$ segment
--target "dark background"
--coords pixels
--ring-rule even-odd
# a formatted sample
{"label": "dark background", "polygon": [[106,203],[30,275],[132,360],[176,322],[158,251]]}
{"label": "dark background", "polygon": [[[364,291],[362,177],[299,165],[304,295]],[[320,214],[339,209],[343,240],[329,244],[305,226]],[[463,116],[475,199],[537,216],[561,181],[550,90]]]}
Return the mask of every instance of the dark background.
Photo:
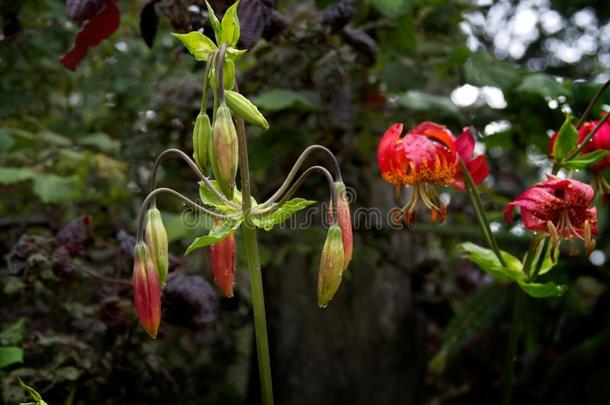
{"label": "dark background", "polygon": [[[49,404],[245,404],[259,401],[247,270],[240,250],[236,298],[224,299],[213,285],[206,248],[184,258],[183,253],[193,237],[205,233],[205,226],[188,229],[182,226],[181,203],[164,197],[159,202],[171,240],[172,275],[164,297],[164,314],[159,338],[154,342],[138,327],[131,301],[131,252],[139,205],[145,196],[152,162],[163,149],[176,146],[191,154],[191,127],[198,111],[203,64],[195,62],[169,33],[196,30],[205,25],[203,1],[119,2],[122,22],[118,31],[91,51],[73,73],[57,61],[70,46],[80,25],[69,18],[63,0],[0,1],[3,34],[0,38],[0,257],[0,360],[0,401],[11,405],[25,400],[16,377],[35,387]],[[456,133],[469,124],[479,129],[479,148],[486,151],[492,171],[482,190],[501,248],[520,255],[527,246],[527,234],[502,220],[502,207],[548,170],[547,133],[563,123],[563,109],[581,113],[601,81],[607,80],[610,60],[610,3],[603,1],[540,0],[536,1],[392,0],[356,2],[241,0],[242,47],[251,49],[237,67],[241,91],[259,105],[272,127],[267,132],[248,127],[254,195],[260,201],[273,193],[303,148],[316,142],[327,146],[338,156],[346,183],[354,189],[353,211],[375,208],[386,214],[393,205],[393,189],[382,181],[376,165],[376,146],[384,130],[395,121],[411,126],[424,119],[443,123]],[[515,289],[496,282],[460,257],[454,246],[468,239],[483,244],[466,195],[447,189],[451,199],[447,224],[434,226],[424,215],[412,230],[392,230],[384,223],[371,228],[356,220],[354,258],[337,296],[324,311],[316,307],[316,276],[325,231],[318,220],[308,229],[259,232],[269,327],[275,397],[278,404],[429,404],[498,403]],[[515,403],[607,403],[610,393],[610,306],[606,207],[600,209],[600,234],[594,260],[564,255],[549,279],[570,285],[562,299],[527,300],[524,337],[520,343],[514,385]],[[196,197],[196,179],[180,161],[168,160],[160,177],[161,183]],[[300,195],[323,202],[329,198],[323,179],[308,180]],[[477,87],[470,103],[456,89],[466,84]],[[215,0],[212,5],[220,12],[229,5]],[[7,353],[23,356],[22,361],[7,361]]]}

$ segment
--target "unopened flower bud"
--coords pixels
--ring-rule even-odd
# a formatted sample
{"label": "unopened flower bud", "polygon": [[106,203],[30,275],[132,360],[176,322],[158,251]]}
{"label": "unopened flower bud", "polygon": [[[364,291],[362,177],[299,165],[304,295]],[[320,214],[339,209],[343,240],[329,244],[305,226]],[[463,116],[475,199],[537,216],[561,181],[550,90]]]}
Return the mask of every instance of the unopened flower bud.
{"label": "unopened flower bud", "polygon": [[224,295],[229,298],[233,296],[233,288],[235,280],[236,266],[236,244],[235,235],[231,233],[231,235],[212,245],[210,247],[211,266],[215,282]]}
{"label": "unopened flower bud", "polygon": [[146,218],[146,243],[148,247],[158,275],[159,281],[162,287],[166,285],[169,264],[168,253],[168,242],[167,233],[162,220],[160,211],[156,207],[152,207],[147,211]]}
{"label": "unopened flower bud", "polygon": [[227,105],[223,103],[218,108],[214,118],[212,148],[212,152],[211,161],[215,177],[222,191],[227,197],[232,198],[235,181],[238,165],[238,141],[235,127],[230,110]]}
{"label": "unopened flower bud", "polygon": [[344,265],[344,257],[342,235],[341,229],[338,224],[334,224],[329,228],[322,253],[318,278],[318,304],[320,308],[326,307],[335,294],[341,282]]}
{"label": "unopened flower bud", "polygon": [[199,113],[195,122],[193,133],[193,156],[198,166],[204,171],[206,170],[209,160],[208,154],[210,141],[212,136],[212,129],[209,117],[204,113]]}
{"label": "unopened flower bud", "polygon": [[158,276],[151,257],[148,248],[144,243],[141,242],[136,244],[134,251],[134,265],[132,282],[135,305],[140,324],[152,338],[156,338],[160,323],[161,313],[161,294]]}
{"label": "unopened flower bud", "polygon": [[341,230],[342,236],[343,250],[344,268],[345,270],[351,260],[353,249],[353,236],[350,210],[347,192],[345,184],[341,181],[335,182],[337,194],[337,205],[338,210],[337,214],[338,224]]}
{"label": "unopened flower bud", "polygon": [[249,123],[267,130],[270,126],[265,118],[254,104],[241,94],[230,90],[225,91],[226,102],[230,109]]}

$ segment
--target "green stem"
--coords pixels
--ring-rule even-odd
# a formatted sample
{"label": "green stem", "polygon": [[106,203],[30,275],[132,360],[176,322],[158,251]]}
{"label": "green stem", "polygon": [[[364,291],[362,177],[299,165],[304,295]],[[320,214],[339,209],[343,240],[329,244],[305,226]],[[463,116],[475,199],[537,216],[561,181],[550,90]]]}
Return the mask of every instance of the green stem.
{"label": "green stem", "polygon": [[482,201],[477,188],[467,168],[462,159],[459,160],[461,169],[464,175],[465,181],[468,191],[477,219],[488,245],[494,252],[496,256],[502,265],[506,266],[505,261],[501,254],[501,252],[490,227],[489,222],[486,216]]}
{"label": "green stem", "polygon": [[258,250],[258,246],[256,230],[251,224],[244,222],[241,227],[246,253],[250,277],[251,290],[256,344],[262,403],[264,405],[272,405],[273,401],[272,380],[271,376],[270,357],[267,330],[262,275]]}
{"label": "green stem", "polygon": [[586,108],[585,112],[581,115],[576,125],[576,128],[579,128],[584,122],[586,118],[592,109],[594,105],[599,99],[610,84],[610,80],[608,80],[598,89]]}
{"label": "green stem", "polygon": [[323,151],[330,159],[333,165],[335,173],[335,179],[338,181],[342,181],[342,175],[337,161],[335,157],[329,149],[321,145],[312,145],[306,148],[299,157],[291,169],[283,183],[273,195],[266,201],[260,204],[261,208],[267,207],[275,202],[288,188],[291,184],[300,168],[310,154],[317,150]]}
{"label": "green stem", "polygon": [[[241,226],[250,277],[255,336],[261,391],[262,405],[273,405],[273,396],[271,370],[263,287],[262,276],[256,230],[250,221],[251,201],[251,192],[249,164],[244,120],[238,116],[236,118],[239,149],[239,162],[242,191],[242,209],[244,220]],[[238,90],[237,82],[235,83],[236,92]],[[224,83],[221,82],[220,87],[224,88]]]}
{"label": "green stem", "polygon": [[151,204],[156,204],[156,196],[161,193],[168,193],[184,201],[185,203],[207,215],[214,219],[223,220],[233,219],[230,215],[228,215],[212,211],[199,205],[187,197],[172,189],[168,188],[157,188],[149,193],[148,195],[142,203],[138,217],[138,224],[136,242],[143,242],[144,232],[143,230],[144,226],[144,218],[147,210]]}
{"label": "green stem", "polygon": [[519,334],[521,330],[521,318],[524,295],[517,286],[514,286],[516,296],[514,302],[512,320],[508,342],[508,348],[506,358],[502,391],[502,405],[510,405],[511,400],[514,370]]}
{"label": "green stem", "polygon": [[[307,178],[313,173],[317,171],[323,174],[327,180],[329,186],[332,204],[331,208],[334,213],[338,212],[338,204],[336,186],[330,172],[325,168],[321,166],[312,166],[306,170],[276,204],[266,209],[260,211],[256,208],[253,209],[252,215],[258,217],[272,214],[282,207],[294,194]],[[332,214],[333,222],[334,224],[337,220],[337,216]]]}

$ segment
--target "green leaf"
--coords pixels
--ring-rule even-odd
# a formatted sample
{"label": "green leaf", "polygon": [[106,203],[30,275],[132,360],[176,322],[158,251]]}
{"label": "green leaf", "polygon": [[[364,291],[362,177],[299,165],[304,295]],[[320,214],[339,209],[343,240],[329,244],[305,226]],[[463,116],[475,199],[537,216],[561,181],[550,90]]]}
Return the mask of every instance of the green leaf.
{"label": "green leaf", "polygon": [[262,109],[269,111],[279,111],[289,109],[303,110],[308,111],[321,109],[321,102],[318,94],[313,92],[301,91],[297,91],[286,89],[272,89],[251,98],[251,101]]}
{"label": "green leaf", "polygon": [[568,114],[565,120],[559,131],[555,142],[553,148],[553,154],[556,161],[563,159],[567,154],[575,148],[578,142],[578,131],[572,123],[571,118]]}
{"label": "green leaf", "polygon": [[187,255],[194,250],[200,248],[205,247],[218,242],[227,237],[237,229],[241,225],[241,220],[239,221],[226,221],[218,225],[213,226],[210,231],[208,235],[203,236],[196,238],[186,250],[185,255]]}
{"label": "green leaf", "polygon": [[199,61],[207,61],[210,56],[218,49],[212,40],[200,32],[194,31],[186,34],[172,33],[173,36],[179,39],[192,55]]}
{"label": "green leaf", "polygon": [[119,140],[114,140],[107,134],[99,132],[101,133],[95,133],[82,138],[77,142],[82,145],[87,146],[91,146],[96,148],[103,152],[111,154],[118,153],[120,150],[121,144]]}
{"label": "green leaf", "polygon": [[519,281],[524,280],[524,275],[522,271],[522,265],[519,259],[507,252],[501,251],[502,256],[506,263],[506,267],[502,265],[492,250],[481,247],[471,242],[468,242],[458,245],[466,254],[467,259],[478,265],[481,269],[497,278],[504,280]]}
{"label": "green leaf", "polygon": [[466,82],[476,86],[493,86],[505,89],[511,87],[519,81],[520,77],[520,72],[516,65],[507,62],[499,61],[486,52],[475,52],[466,61],[464,65],[464,73]]}
{"label": "green leaf", "polygon": [[563,163],[563,165],[569,168],[574,169],[584,169],[596,163],[610,155],[610,151],[606,150],[597,150],[590,153],[570,159],[570,160]]}
{"label": "green leaf", "polygon": [[226,51],[226,55],[225,59],[232,62],[237,61],[241,56],[247,52],[246,48],[242,50],[231,47],[228,47]]}
{"label": "green leaf", "polygon": [[240,24],[238,16],[238,10],[239,0],[226,10],[221,23],[221,40],[218,44],[227,43],[231,47],[235,47],[240,37]]}
{"label": "green leaf", "polygon": [[4,368],[17,363],[23,363],[23,349],[19,347],[8,346],[10,347],[0,347],[0,369]]}
{"label": "green leaf", "polygon": [[295,198],[290,200],[289,200],[276,211],[269,215],[260,217],[251,217],[252,221],[257,227],[262,228],[267,231],[271,230],[276,225],[284,222],[297,212],[311,205],[316,203],[316,201],[308,200],[300,198]]}
{"label": "green leaf", "polygon": [[420,91],[412,90],[399,97],[398,102],[401,106],[414,111],[425,111],[423,112],[435,111],[438,113],[442,113],[459,116],[460,112],[457,106],[451,101],[449,97],[430,94]]}
{"label": "green leaf", "polygon": [[[551,255],[553,249],[550,245],[546,251],[544,259],[541,265],[539,275],[541,275],[545,274],[551,270],[556,264],[556,262],[553,262]],[[555,258],[557,258],[559,254],[559,245],[557,245],[554,249],[555,250],[554,255]]]}
{"label": "green leaf", "polygon": [[569,96],[569,90],[551,76],[543,73],[529,74],[522,80],[516,90],[521,93],[526,93],[538,95],[542,97],[550,97]]}
{"label": "green leaf", "polygon": [[22,389],[23,389],[24,393],[28,394],[31,398],[35,400],[37,405],[48,405],[42,398],[40,394],[32,387],[26,384],[18,377],[19,382]]}
{"label": "green leaf", "polygon": [[4,167],[0,167],[0,184],[11,184],[31,179],[36,176],[36,172],[28,168],[20,168]]}
{"label": "green leaf", "polygon": [[[199,182],[199,194],[202,204],[210,206],[216,208],[219,212],[226,213],[233,213],[241,215],[241,211],[235,208],[228,205],[212,192],[204,182]],[[237,189],[234,193],[233,200],[237,205],[241,204],[241,193],[237,194]],[[215,179],[210,182],[215,186],[217,190],[221,190],[220,189]]]}
{"label": "green leaf", "polygon": [[518,282],[521,289],[529,295],[535,298],[558,297],[563,295],[567,290],[567,286],[563,285],[558,285],[553,282],[541,283],[530,283],[523,281]]}
{"label": "green leaf", "polygon": [[209,19],[214,32],[216,41],[217,43],[221,43],[221,24],[217,17],[216,16],[214,11],[210,5],[207,0],[206,0],[206,4],[208,12],[208,17]]}
{"label": "green leaf", "polygon": [[38,174],[34,179],[34,183],[33,192],[45,203],[54,203],[70,201],[74,200],[79,194],[80,191],[78,179],[74,176],[64,177],[53,174]]}
{"label": "green leaf", "polygon": [[14,345],[20,343],[22,339],[22,333],[24,325],[25,324],[23,319],[21,319],[10,326],[6,328],[0,332],[0,342],[4,345]]}

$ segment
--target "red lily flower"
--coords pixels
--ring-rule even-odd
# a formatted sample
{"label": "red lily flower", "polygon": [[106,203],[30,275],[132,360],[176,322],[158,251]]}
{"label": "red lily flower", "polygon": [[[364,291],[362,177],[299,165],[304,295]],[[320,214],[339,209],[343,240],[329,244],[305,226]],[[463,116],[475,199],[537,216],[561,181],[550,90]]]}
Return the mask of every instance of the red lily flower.
{"label": "red lily flower", "polygon": [[212,271],[213,273],[215,282],[224,295],[229,298],[233,296],[233,288],[235,280],[236,266],[236,242],[235,235],[231,233],[231,235],[210,246],[210,254]]}
{"label": "red lily flower", "polygon": [[405,185],[413,185],[414,189],[410,200],[403,209],[404,221],[409,222],[414,219],[417,206],[420,199],[428,209],[432,210],[432,218],[435,222],[440,216],[440,223],[444,222],[446,211],[446,206],[441,200],[438,193],[437,185],[452,186],[460,190],[464,190],[464,178],[459,163],[459,159],[463,160],[476,184],[481,183],[489,173],[489,169],[485,156],[481,155],[473,159],[474,145],[474,139],[469,129],[465,129],[459,137],[455,138],[446,127],[432,122],[423,122],[409,131],[405,136],[401,138],[403,124],[394,124],[385,133],[380,142],[378,150],[378,164],[383,178],[387,182],[397,187]]}
{"label": "red lily flower", "polygon": [[573,179],[562,179],[548,174],[547,179],[534,185],[524,192],[515,200],[507,205],[504,211],[504,215],[508,222],[512,222],[514,207],[520,207],[523,221],[526,228],[533,231],[541,231],[549,234],[554,248],[560,243],[560,238],[568,240],[578,238],[584,240],[586,252],[590,253],[596,244],[592,237],[598,235],[596,207],[591,206],[594,195],[592,187],[586,184]]}
{"label": "red lily flower", "polygon": [[141,325],[152,338],[156,338],[161,316],[161,296],[159,278],[147,246],[143,243],[137,243],[134,249],[134,263],[132,283],[136,311]]}

